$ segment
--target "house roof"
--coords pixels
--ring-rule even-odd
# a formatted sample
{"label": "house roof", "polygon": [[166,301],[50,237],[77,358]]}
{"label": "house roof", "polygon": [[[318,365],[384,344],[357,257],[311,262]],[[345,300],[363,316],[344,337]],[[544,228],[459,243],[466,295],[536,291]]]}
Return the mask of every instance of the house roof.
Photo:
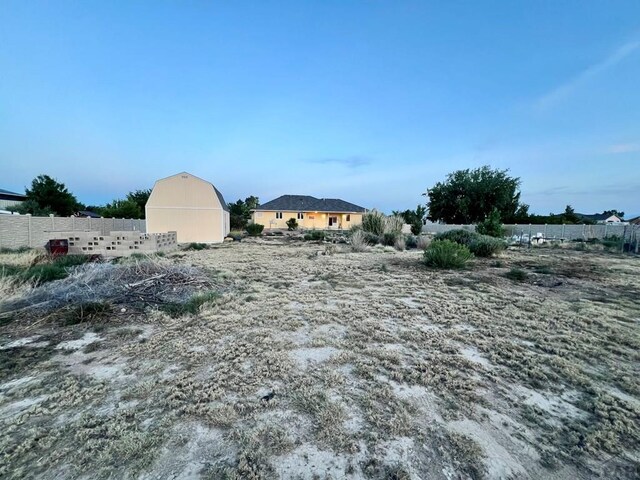
{"label": "house roof", "polygon": [[640,225],[640,215],[629,220],[627,221],[631,224],[638,225]]}
{"label": "house roof", "polygon": [[15,197],[21,199],[26,199],[26,195],[9,191],[8,190],[0,189],[0,195],[4,196],[8,196]]}
{"label": "house roof", "polygon": [[76,217],[95,218],[100,218],[102,217],[98,214],[94,212],[90,211],[77,211],[75,215]]}
{"label": "house roof", "polygon": [[254,210],[263,211],[285,211],[308,212],[330,212],[334,213],[343,212],[366,212],[365,208],[340,199],[319,199],[311,196],[301,195],[284,195],[268,202],[260,205]]}
{"label": "house roof", "polygon": [[617,216],[609,213],[595,214],[581,214],[577,213],[576,215],[581,218],[587,220],[596,221],[603,221],[613,216],[614,216],[618,218],[621,218]]}

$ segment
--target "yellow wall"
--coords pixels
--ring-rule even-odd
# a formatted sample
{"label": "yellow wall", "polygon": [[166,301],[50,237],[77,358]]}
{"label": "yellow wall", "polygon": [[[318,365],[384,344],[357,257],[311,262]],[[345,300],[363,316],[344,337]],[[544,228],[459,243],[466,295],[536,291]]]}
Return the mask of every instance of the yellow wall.
{"label": "yellow wall", "polygon": [[[355,225],[360,225],[362,222],[362,213],[353,213],[349,214],[343,213],[325,213],[303,212],[304,219],[297,219],[298,212],[292,212],[282,211],[282,219],[276,219],[276,211],[258,211],[252,213],[252,222],[264,225],[266,229],[287,229],[286,222],[291,218],[295,218],[298,223],[298,229],[348,229]],[[331,227],[328,226],[329,216],[333,216],[338,217],[338,224]],[[346,221],[347,215],[350,215],[350,222]]]}
{"label": "yellow wall", "polygon": [[156,182],[146,206],[146,224],[148,233],[161,233],[176,230],[178,243],[192,242],[213,243],[222,242],[229,231],[229,217],[228,212],[224,211],[212,184],[195,176],[185,173],[181,173]]}

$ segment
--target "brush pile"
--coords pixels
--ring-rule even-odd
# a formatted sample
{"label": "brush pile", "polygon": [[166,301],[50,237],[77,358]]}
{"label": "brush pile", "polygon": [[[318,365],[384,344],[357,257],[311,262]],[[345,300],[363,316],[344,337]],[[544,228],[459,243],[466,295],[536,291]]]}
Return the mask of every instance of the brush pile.
{"label": "brush pile", "polygon": [[54,282],[50,282],[29,290],[25,295],[12,298],[0,303],[0,317],[9,316],[22,316],[22,314],[44,314],[57,309],[97,302],[107,302],[115,307],[124,308],[128,311],[143,311],[147,308],[184,302],[197,292],[214,289],[221,290],[223,286],[217,285],[218,281],[202,270],[191,266],[163,263],[149,259],[123,264],[113,263],[88,263],[74,268],[68,277]]}

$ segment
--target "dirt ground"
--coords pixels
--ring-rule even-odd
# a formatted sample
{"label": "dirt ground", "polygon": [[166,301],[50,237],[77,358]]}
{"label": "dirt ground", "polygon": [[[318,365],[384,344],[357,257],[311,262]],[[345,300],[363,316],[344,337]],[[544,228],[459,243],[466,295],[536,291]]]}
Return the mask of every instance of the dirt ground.
{"label": "dirt ground", "polygon": [[[118,310],[109,318],[67,325],[22,315],[0,326],[0,478],[421,479],[509,478],[514,479],[639,478],[640,459],[640,259],[608,253],[547,248],[509,250],[496,259],[476,260],[467,271],[432,271],[420,264],[421,252],[376,248],[357,254],[340,245],[335,252],[321,244],[267,239],[228,243],[202,251],[173,253],[156,261],[201,267],[213,277],[221,292],[193,314],[171,316],[156,310],[140,313]],[[520,278],[504,276],[514,268],[523,273]]]}

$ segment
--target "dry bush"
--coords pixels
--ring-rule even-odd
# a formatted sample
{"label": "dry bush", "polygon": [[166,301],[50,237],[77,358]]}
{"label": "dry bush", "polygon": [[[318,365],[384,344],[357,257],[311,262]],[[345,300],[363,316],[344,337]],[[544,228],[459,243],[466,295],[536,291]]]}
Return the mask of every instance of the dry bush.
{"label": "dry bush", "polygon": [[392,216],[388,216],[384,218],[384,233],[389,233],[400,234],[403,226],[405,222],[403,217],[397,215]]}
{"label": "dry bush", "polygon": [[421,250],[425,250],[429,245],[431,241],[430,238],[425,235],[421,235],[417,237],[417,248]]}
{"label": "dry bush", "polygon": [[354,252],[362,252],[366,250],[368,245],[365,232],[362,230],[357,230],[352,233],[351,238],[351,250]]}
{"label": "dry bush", "polygon": [[399,236],[395,241],[394,246],[395,249],[399,251],[404,251],[406,248],[406,244],[405,240],[403,236]]}

